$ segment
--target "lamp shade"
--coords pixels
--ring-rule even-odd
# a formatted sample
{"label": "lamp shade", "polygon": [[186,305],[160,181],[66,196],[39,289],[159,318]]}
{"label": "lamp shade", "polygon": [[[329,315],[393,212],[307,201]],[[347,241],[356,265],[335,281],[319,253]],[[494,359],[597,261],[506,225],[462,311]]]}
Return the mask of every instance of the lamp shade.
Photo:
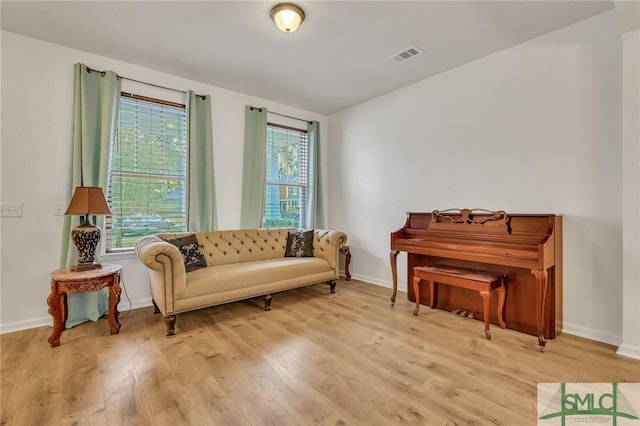
{"label": "lamp shade", "polygon": [[102,188],[98,187],[89,187],[84,186],[80,187],[76,187],[71,201],[64,215],[87,215],[91,214],[96,215],[110,215],[112,213],[106,201]]}
{"label": "lamp shade", "polygon": [[293,32],[298,28],[305,18],[304,11],[296,5],[289,3],[280,3],[272,8],[271,12],[271,16],[278,28],[287,33]]}

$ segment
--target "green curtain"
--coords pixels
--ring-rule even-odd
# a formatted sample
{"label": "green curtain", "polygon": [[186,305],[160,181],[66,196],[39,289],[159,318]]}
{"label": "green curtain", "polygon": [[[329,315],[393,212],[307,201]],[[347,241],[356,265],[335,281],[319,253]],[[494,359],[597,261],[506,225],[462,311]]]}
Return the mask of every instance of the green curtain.
{"label": "green curtain", "polygon": [[[121,80],[113,71],[99,71],[91,70],[83,64],[74,64],[74,110],[72,160],[72,167],[70,171],[70,184],[69,201],[75,188],[79,186],[97,186],[103,188],[106,195],[108,184],[108,171],[112,141],[116,135]],[[95,321],[107,311],[103,292],[89,292],[84,294],[68,296],[68,318],[66,324],[67,329],[90,319]],[[65,216],[63,224],[60,266],[62,268],[75,264],[77,260],[76,249],[70,239],[72,224],[72,216]],[[104,223],[104,217],[99,216],[96,224],[102,228]],[[79,217],[73,217],[77,222]]]}
{"label": "green curtain", "polygon": [[258,108],[245,106],[245,129],[242,190],[241,221],[241,228],[250,229],[260,227],[264,197],[264,184],[266,161],[266,144],[267,112],[266,108]]}
{"label": "green curtain", "polygon": [[[112,140],[115,136],[119,105],[119,99],[121,80],[113,71],[106,71],[102,72],[91,70],[83,64],[74,64],[74,111],[71,179],[69,201],[75,188],[79,186],[101,186],[106,193],[108,182],[108,167]],[[70,239],[70,233],[72,226],[72,216],[65,216],[63,225],[62,244],[60,267],[63,268],[76,263],[77,257],[76,249]],[[99,227],[104,221],[104,217],[98,217]]]}
{"label": "green curtain", "polygon": [[211,106],[211,96],[196,95],[193,91],[187,91],[188,125],[189,163],[188,208],[188,229],[193,232],[217,229],[214,174],[213,167],[213,152]]}
{"label": "green curtain", "polygon": [[307,124],[308,138],[308,168],[309,172],[308,185],[308,202],[307,211],[309,216],[307,221],[313,228],[323,229],[325,225],[324,216],[324,209],[322,191],[321,164],[320,157],[320,148],[319,125],[318,121],[312,121]]}

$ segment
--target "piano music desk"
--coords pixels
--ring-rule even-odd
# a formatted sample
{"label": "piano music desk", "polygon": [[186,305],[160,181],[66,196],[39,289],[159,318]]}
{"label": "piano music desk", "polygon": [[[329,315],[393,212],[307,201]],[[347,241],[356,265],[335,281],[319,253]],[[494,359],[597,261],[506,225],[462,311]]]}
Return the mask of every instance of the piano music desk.
{"label": "piano music desk", "polygon": [[414,267],[413,287],[416,301],[416,306],[413,312],[414,316],[418,315],[420,304],[420,296],[419,285],[421,280],[429,281],[430,296],[430,308],[434,308],[436,304],[436,288],[435,283],[445,284],[458,287],[479,291],[483,301],[483,316],[485,328],[485,338],[491,339],[490,325],[491,291],[498,290],[498,320],[501,328],[507,328],[503,316],[505,297],[504,275],[482,271],[444,266],[433,265],[431,266],[420,266]]}

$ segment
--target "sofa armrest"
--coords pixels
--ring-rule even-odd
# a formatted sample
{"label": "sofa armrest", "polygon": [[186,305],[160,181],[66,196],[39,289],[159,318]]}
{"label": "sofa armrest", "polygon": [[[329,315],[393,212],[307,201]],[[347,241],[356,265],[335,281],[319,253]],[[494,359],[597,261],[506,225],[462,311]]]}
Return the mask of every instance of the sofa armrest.
{"label": "sofa armrest", "polygon": [[177,247],[167,242],[156,236],[148,236],[139,240],[135,247],[135,252],[144,265],[150,269],[150,282],[151,290],[154,301],[164,314],[171,313],[174,309],[174,298],[184,293],[186,289],[186,272],[183,258]]}
{"label": "sofa armrest", "polygon": [[344,232],[335,230],[315,230],[314,241],[314,256],[324,259],[328,262],[332,269],[334,269],[336,274],[336,278],[338,277],[339,253],[339,249],[347,243],[347,236]]}

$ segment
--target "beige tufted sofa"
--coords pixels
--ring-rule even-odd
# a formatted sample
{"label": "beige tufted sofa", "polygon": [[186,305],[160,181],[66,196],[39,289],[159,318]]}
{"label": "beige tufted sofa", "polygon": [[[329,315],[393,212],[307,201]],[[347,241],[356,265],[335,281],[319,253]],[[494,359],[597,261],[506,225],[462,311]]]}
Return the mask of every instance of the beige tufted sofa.
{"label": "beige tufted sofa", "polygon": [[186,273],[183,258],[179,249],[164,240],[181,237],[188,234],[162,234],[142,238],[136,245],[136,252],[141,261],[149,268],[151,293],[156,310],[163,314],[168,336],[175,334],[176,314],[206,307],[260,296],[264,297],[264,310],[269,310],[273,293],[327,281],[333,294],[339,276],[338,265],[339,248],[346,244],[347,237],[344,232],[332,230],[314,230],[313,257],[284,257],[289,229],[254,229],[243,230],[196,232],[196,237],[207,263],[206,267]]}

